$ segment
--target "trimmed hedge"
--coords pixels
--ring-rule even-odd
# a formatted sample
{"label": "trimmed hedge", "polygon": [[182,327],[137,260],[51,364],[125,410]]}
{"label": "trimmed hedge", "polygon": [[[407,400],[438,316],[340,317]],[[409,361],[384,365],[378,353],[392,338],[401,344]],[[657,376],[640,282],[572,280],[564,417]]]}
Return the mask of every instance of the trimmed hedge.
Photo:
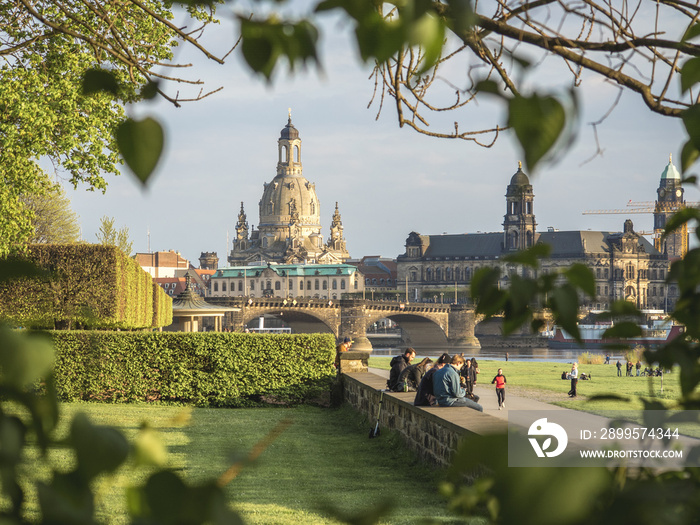
{"label": "trimmed hedge", "polygon": [[288,335],[220,333],[53,331],[51,335],[56,349],[55,378],[59,399],[65,401],[90,400],[113,402],[159,401],[218,407],[243,406],[258,402],[300,403],[328,395],[334,376],[335,340],[331,334]]}
{"label": "trimmed hedge", "polygon": [[84,244],[52,245],[38,244],[29,246],[26,259],[48,272],[43,278],[23,278],[0,284],[0,318],[14,325],[48,329],[67,329],[79,326],[87,328],[138,329],[166,326],[172,323],[172,301],[159,286],[154,285],[150,275],[141,268],[136,261],[127,256],[114,246]]}

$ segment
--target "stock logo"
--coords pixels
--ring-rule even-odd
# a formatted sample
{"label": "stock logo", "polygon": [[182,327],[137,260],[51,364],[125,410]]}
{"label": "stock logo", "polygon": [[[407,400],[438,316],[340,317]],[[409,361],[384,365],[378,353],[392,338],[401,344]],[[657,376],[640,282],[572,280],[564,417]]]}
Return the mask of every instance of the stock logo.
{"label": "stock logo", "polygon": [[[530,437],[529,440],[538,457],[555,457],[560,455],[565,449],[568,443],[568,437],[566,432],[562,426],[552,422],[548,422],[546,418],[542,418],[535,421],[530,427],[528,433],[529,436],[546,437],[541,444],[536,437]],[[552,438],[555,438],[557,443],[555,450],[550,450],[552,447]]]}

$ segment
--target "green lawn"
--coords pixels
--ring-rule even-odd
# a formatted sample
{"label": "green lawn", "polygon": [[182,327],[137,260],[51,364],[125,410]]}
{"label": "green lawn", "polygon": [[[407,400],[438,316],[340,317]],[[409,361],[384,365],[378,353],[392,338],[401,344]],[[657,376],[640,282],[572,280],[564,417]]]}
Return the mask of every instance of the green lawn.
{"label": "green lawn", "polygon": [[[336,523],[320,510],[325,503],[347,512],[358,512],[377,503],[393,502],[397,507],[382,523],[395,524],[420,522],[422,518],[429,517],[439,523],[449,523],[445,502],[435,496],[443,471],[426,466],[404,448],[398,436],[386,431],[373,440],[368,438],[370,424],[350,408],[326,409],[312,407],[243,409],[200,409],[147,405],[63,404],[63,414],[70,415],[78,411],[86,412],[95,423],[117,426],[133,437],[144,420],[158,429],[169,448],[171,467],[180,472],[192,483],[217,477],[228,468],[234,458],[243,456],[281,420],[291,418],[293,422],[253,465],[243,470],[225,489],[232,505],[251,524],[316,524]],[[145,473],[131,468],[103,481],[99,489],[100,518],[105,523],[127,523],[126,513],[120,491],[113,490],[114,485],[127,486],[144,479]],[[61,448],[51,453],[52,463],[67,469],[72,461]],[[31,476],[46,476],[33,465]],[[36,513],[36,502],[28,506]]]}

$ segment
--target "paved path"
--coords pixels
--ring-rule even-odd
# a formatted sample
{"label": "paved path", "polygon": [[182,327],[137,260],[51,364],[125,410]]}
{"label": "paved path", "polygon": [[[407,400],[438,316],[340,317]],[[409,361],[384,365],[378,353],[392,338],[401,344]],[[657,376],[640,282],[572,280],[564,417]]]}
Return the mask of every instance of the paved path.
{"label": "paved path", "polygon": [[[509,410],[571,410],[525,397],[512,395],[509,390],[506,383],[506,408],[499,411],[495,389],[495,385],[477,383],[474,388],[474,392],[480,397],[479,403],[483,406],[484,412],[501,419],[508,420],[508,414]],[[389,378],[389,370],[373,368],[368,368],[369,372],[382,377]]]}
{"label": "paved path", "polygon": [[[522,396],[511,395],[506,384],[506,408],[499,411],[495,389],[495,385],[476,383],[474,391],[480,398],[479,403],[484,407],[484,413],[507,421],[511,425],[527,429],[534,421],[531,414],[523,411],[558,411],[557,418],[566,421],[569,441],[587,449],[591,445],[590,441],[585,441],[581,438],[586,431],[597,432],[599,436],[604,433],[604,429],[609,429],[612,419],[585,412],[561,407]],[[676,442],[682,445],[686,452],[690,447],[700,446],[700,440],[682,436]],[[369,368],[369,372],[384,378],[389,378],[389,371],[375,368]],[[639,442],[630,441],[624,444],[623,448],[633,449],[641,447]],[[661,448],[661,441],[657,441],[654,448]],[[625,425],[633,428],[637,426],[630,423]],[[567,399],[562,391],[562,400]],[[472,410],[457,408],[456,410]]]}

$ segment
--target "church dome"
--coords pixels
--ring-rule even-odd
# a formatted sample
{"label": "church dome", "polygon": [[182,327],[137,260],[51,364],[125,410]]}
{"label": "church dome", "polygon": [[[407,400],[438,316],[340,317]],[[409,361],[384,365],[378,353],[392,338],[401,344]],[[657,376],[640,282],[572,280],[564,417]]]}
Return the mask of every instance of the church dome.
{"label": "church dome", "polygon": [[672,158],[669,156],[669,163],[665,168],[661,175],[661,180],[674,180],[681,181],[681,176],[677,169],[672,162]]}
{"label": "church dome", "polygon": [[287,124],[281,131],[280,138],[288,140],[293,139],[299,139],[299,132],[294,126],[291,121],[291,116],[290,116]]}
{"label": "church dome", "polygon": [[530,185],[530,181],[526,174],[522,170],[522,166],[519,164],[518,170],[512,177],[510,181],[510,185],[519,186]]}
{"label": "church dome", "polygon": [[287,225],[295,219],[306,225],[312,224],[320,226],[320,208],[318,198],[315,191],[315,184],[309,182],[302,176],[276,176],[271,183],[266,184],[260,204],[260,225]]}

